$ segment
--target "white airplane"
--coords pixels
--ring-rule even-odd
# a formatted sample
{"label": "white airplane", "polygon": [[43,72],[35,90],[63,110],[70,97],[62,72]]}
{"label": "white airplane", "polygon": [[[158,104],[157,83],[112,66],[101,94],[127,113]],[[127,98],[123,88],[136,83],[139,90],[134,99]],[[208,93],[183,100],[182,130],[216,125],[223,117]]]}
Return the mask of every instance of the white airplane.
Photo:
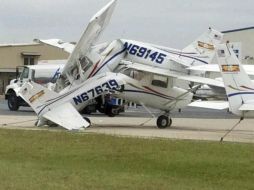
{"label": "white airplane", "polygon": [[221,73],[225,86],[226,92],[228,99],[230,111],[234,114],[241,117],[241,118],[245,118],[254,117],[254,83],[250,79],[250,78],[238,59],[235,54],[233,50],[225,44],[222,44],[218,46],[217,58],[218,56],[218,62]]}
{"label": "white airplane", "polygon": [[[222,81],[217,81],[196,76],[192,76],[188,75],[186,68],[192,65],[209,63],[215,54],[214,45],[221,42],[222,36],[219,32],[211,29],[182,51],[175,50],[150,44],[138,42],[130,40],[116,40],[109,44],[101,44],[93,46],[99,35],[107,25],[109,21],[117,1],[113,0],[93,17],[85,31],[68,60],[56,85],[56,92],[50,91],[39,85],[32,83],[25,84],[20,91],[21,95],[35,111],[38,115],[39,119],[37,126],[45,124],[49,121],[60,125],[69,130],[90,126],[89,121],[84,120],[77,110],[83,109],[94,101],[101,102],[100,98],[107,94],[111,94],[118,97],[150,107],[162,110],[164,114],[159,116],[157,120],[157,127],[162,128],[170,126],[172,122],[170,115],[170,111],[185,107],[192,101],[193,93],[197,87],[186,90],[175,85],[175,80],[177,79],[216,86],[223,87]],[[112,112],[112,107],[108,106],[106,101],[105,112]]]}

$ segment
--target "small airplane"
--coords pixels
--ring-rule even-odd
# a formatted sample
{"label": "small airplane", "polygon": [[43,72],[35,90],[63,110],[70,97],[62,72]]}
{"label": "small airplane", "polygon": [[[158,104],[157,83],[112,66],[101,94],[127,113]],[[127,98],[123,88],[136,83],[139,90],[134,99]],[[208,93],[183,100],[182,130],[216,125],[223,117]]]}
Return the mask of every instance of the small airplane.
{"label": "small airplane", "polygon": [[225,88],[229,104],[229,108],[232,113],[243,118],[250,118],[254,117],[254,84],[251,80],[247,73],[232,49],[226,44],[218,45],[217,56],[219,68],[225,85]]}
{"label": "small airplane", "polygon": [[175,80],[180,80],[195,83],[208,84],[214,86],[223,87],[223,82],[198,76],[190,76],[187,69],[190,65],[203,64],[207,64],[212,61],[215,54],[215,45],[221,42],[223,34],[211,29],[186,48],[180,51],[145,43],[128,40],[119,39],[109,43],[94,45],[96,40],[108,24],[117,1],[113,0],[101,10],[92,18],[85,31],[68,60],[61,74],[60,78],[56,81],[55,91],[51,91],[39,85],[32,82],[24,84],[19,93],[35,111],[39,118],[36,126],[52,123],[58,124],[69,130],[89,127],[90,123],[88,118],[84,118],[77,112],[95,101],[101,106],[103,106],[105,113],[111,113],[114,109],[106,102],[101,105],[102,100],[101,99],[108,95],[114,96],[146,106],[162,110],[164,113],[157,118],[157,124],[158,128],[165,128],[171,126],[172,120],[170,117],[170,111],[186,107],[192,100],[193,94],[199,86],[191,85],[189,89],[185,89],[181,86],[175,86]]}

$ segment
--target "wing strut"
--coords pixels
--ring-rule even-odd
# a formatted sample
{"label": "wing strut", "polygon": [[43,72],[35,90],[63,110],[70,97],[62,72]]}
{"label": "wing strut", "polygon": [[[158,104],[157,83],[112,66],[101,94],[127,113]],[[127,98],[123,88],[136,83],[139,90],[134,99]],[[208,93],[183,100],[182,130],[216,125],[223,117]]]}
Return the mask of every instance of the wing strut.
{"label": "wing strut", "polygon": [[144,122],[139,125],[142,126],[143,126],[154,118],[156,118],[156,116],[149,110],[150,109],[146,107],[144,103],[141,102],[140,105],[141,103],[142,107],[146,108],[145,109],[152,117],[147,120]]}

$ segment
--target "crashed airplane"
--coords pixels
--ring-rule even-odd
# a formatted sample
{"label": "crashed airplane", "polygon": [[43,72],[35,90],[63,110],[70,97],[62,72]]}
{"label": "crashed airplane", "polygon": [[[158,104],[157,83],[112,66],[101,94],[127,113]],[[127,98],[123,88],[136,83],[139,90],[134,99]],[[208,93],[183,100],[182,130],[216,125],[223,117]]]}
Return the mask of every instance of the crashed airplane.
{"label": "crashed airplane", "polygon": [[[207,64],[212,62],[215,52],[215,46],[221,42],[223,36],[220,32],[210,29],[191,44],[182,50],[176,50],[151,44],[144,43],[131,40],[118,39],[112,42],[95,45],[97,39],[108,24],[114,9],[117,1],[113,0],[95,15],[91,20],[84,33],[69,58],[55,87],[55,91],[51,91],[39,85],[32,82],[28,82],[21,88],[20,93],[22,97],[34,110],[38,116],[37,126],[48,124],[57,124],[69,130],[89,127],[90,123],[88,118],[84,118],[77,112],[96,101],[99,109],[103,107],[105,113],[110,113],[114,109],[104,100],[108,95],[121,98],[130,101],[146,106],[162,110],[164,113],[157,118],[157,127],[164,128],[171,126],[172,122],[170,115],[171,110],[180,109],[191,103],[193,97],[193,93],[198,89],[199,85],[194,85],[194,83],[208,84],[217,87],[224,87],[222,81],[218,81],[211,79],[190,75],[187,68],[193,65]],[[186,81],[190,84],[188,89],[176,84],[176,80]]]}

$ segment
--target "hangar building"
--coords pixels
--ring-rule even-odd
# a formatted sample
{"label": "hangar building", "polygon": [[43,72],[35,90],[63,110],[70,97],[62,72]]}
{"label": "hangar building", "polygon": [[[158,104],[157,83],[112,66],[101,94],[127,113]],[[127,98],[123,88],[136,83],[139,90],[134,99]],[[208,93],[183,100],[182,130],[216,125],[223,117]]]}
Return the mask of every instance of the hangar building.
{"label": "hangar building", "polygon": [[224,31],[221,33],[224,33],[224,37],[225,41],[235,42],[239,42],[241,47],[241,55],[242,63],[245,64],[254,64],[254,27],[246,27],[248,28],[243,28],[231,30]]}

